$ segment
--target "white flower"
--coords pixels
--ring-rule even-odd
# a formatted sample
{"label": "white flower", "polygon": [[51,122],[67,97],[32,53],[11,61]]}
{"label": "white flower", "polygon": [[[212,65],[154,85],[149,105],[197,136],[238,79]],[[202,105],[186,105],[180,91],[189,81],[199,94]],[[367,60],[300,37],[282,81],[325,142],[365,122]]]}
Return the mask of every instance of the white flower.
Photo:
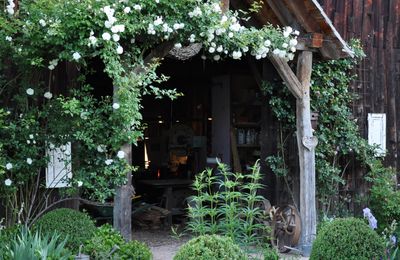
{"label": "white flower", "polygon": [[117,54],[122,54],[123,52],[123,47],[120,45],[119,45],[116,50]]}
{"label": "white flower", "polygon": [[112,104],[113,109],[118,110],[120,108],[120,104],[118,103],[113,103],[113,106]]}
{"label": "white flower", "polygon": [[121,150],[119,152],[118,150],[117,157],[120,159],[124,159],[125,155],[125,152]]}
{"label": "white flower", "polygon": [[117,34],[113,34],[112,37],[115,42],[118,42],[120,40],[120,36]]}
{"label": "white flower", "polygon": [[222,45],[218,46],[216,50],[217,50],[217,52],[221,53],[223,51],[223,47],[221,46]]}
{"label": "white flower", "polygon": [[106,161],[105,159],[105,164],[108,165],[112,164],[113,162],[113,160],[111,159],[107,159]]}
{"label": "white flower", "polygon": [[92,35],[92,36],[89,37],[90,44],[95,45],[97,42],[97,38],[96,37]]}
{"label": "white flower", "polygon": [[288,46],[288,44],[287,43],[283,43],[282,46],[285,50]]}
{"label": "white flower", "polygon": [[229,38],[231,38],[235,35],[231,32],[229,32],[228,35]]}
{"label": "white flower", "polygon": [[45,25],[46,27],[46,23],[45,20],[41,19],[40,18],[39,23],[40,25],[44,27]]}
{"label": "white flower", "polygon": [[293,33],[294,35],[299,36],[300,34],[301,33],[297,30],[296,29]]}
{"label": "white flower", "polygon": [[195,42],[195,35],[193,34],[191,34],[189,38],[189,40],[191,43]]}
{"label": "white flower", "polygon": [[159,3],[159,0],[155,0],[156,3]]}
{"label": "white flower", "polygon": [[58,59],[54,59],[50,61],[49,64],[48,68],[51,70],[53,70],[58,64]]}
{"label": "white flower", "polygon": [[14,13],[14,9],[15,5],[14,0],[8,0],[8,5],[6,6],[6,10],[9,15],[13,15]]}
{"label": "white flower", "polygon": [[232,56],[233,59],[240,59],[242,56],[242,52],[240,51],[233,51]]}
{"label": "white flower", "polygon": [[265,47],[269,47],[271,45],[271,41],[267,39],[267,40],[264,41],[264,45]]}
{"label": "white flower", "polygon": [[138,11],[139,11],[143,8],[138,4],[137,4],[133,6],[134,9]]}
{"label": "white flower", "polygon": [[9,178],[5,180],[4,183],[6,186],[11,186],[12,182]]}
{"label": "white flower", "polygon": [[210,52],[208,53],[214,53],[215,51],[215,47],[210,47],[208,51]]}
{"label": "white flower", "polygon": [[72,54],[74,60],[77,61],[81,58],[81,56],[78,52],[74,52],[73,55]]}
{"label": "white flower", "polygon": [[216,61],[220,60],[220,55],[216,55],[212,58]]}
{"label": "white flower", "polygon": [[235,24],[230,25],[229,29],[232,31],[238,32],[241,28],[241,25],[239,23],[235,23]]}
{"label": "white flower", "polygon": [[174,29],[176,30],[180,29],[180,24],[179,23],[175,23],[173,26]]}
{"label": "white flower", "polygon": [[153,22],[155,26],[157,26],[163,24],[163,18],[159,16],[157,16],[157,19]]}
{"label": "white flower", "polygon": [[27,158],[26,160],[27,164],[31,165],[33,161],[31,158]]}
{"label": "white flower", "polygon": [[221,23],[224,23],[228,21],[228,17],[224,15],[223,15],[221,19]]}
{"label": "white flower", "polygon": [[110,33],[106,32],[102,34],[102,39],[106,41],[110,40],[111,38],[111,37]]}
{"label": "white flower", "polygon": [[173,46],[178,49],[181,48],[182,48],[182,44],[181,43],[177,43]]}
{"label": "white flower", "polygon": [[52,97],[52,93],[50,92],[46,92],[45,91],[44,96],[46,99],[51,99]]}
{"label": "white flower", "polygon": [[285,33],[286,32],[290,34],[293,32],[293,28],[289,26],[285,27],[284,31],[285,29]]}
{"label": "white flower", "polygon": [[29,140],[27,140],[27,144],[30,144],[32,142]]}
{"label": "white flower", "polygon": [[156,34],[156,30],[155,32],[153,24],[149,24],[147,31],[147,33],[151,35],[155,35]]}
{"label": "white flower", "polygon": [[13,168],[13,167],[12,163],[7,163],[6,166],[5,166],[7,170],[9,170]]}
{"label": "white flower", "polygon": [[292,39],[289,41],[289,45],[292,46],[296,46],[298,43],[297,39]]}
{"label": "white flower", "polygon": [[213,11],[217,13],[221,13],[222,11],[219,3],[213,3],[212,8],[213,6]]}
{"label": "white flower", "polygon": [[105,150],[105,146],[103,145],[98,145],[97,147],[97,151],[101,153],[103,153]]}
{"label": "white flower", "polygon": [[107,28],[111,28],[111,27],[113,23],[114,22],[108,20],[104,22],[104,26]]}
{"label": "white flower", "polygon": [[78,181],[77,183],[78,187],[80,187],[84,184],[83,183],[82,181]]}
{"label": "white flower", "polygon": [[28,88],[26,91],[27,95],[33,96],[32,95],[34,94],[34,90],[32,88]]}
{"label": "white flower", "polygon": [[112,26],[111,30],[113,33],[124,32],[125,30],[125,25],[121,24],[117,25]]}
{"label": "white flower", "polygon": [[55,145],[51,143],[50,143],[49,147],[51,150],[55,149]]}
{"label": "white flower", "polygon": [[5,39],[10,42],[12,41],[12,37],[8,36],[6,36]]}
{"label": "white flower", "polygon": [[288,31],[285,31],[284,30],[283,35],[285,38],[289,37],[290,33]]}
{"label": "white flower", "polygon": [[296,52],[296,46],[295,48],[294,46],[290,48],[291,53],[292,52]]}
{"label": "white flower", "polygon": [[34,139],[34,135],[32,134],[30,134],[29,137],[30,139]]}
{"label": "white flower", "polygon": [[202,12],[200,8],[198,7],[196,7],[191,13],[190,11],[188,15],[190,15],[188,16],[192,18],[193,17],[197,17],[202,15]]}
{"label": "white flower", "polygon": [[124,13],[128,14],[129,12],[130,14],[131,8],[130,7],[126,7],[123,9]]}

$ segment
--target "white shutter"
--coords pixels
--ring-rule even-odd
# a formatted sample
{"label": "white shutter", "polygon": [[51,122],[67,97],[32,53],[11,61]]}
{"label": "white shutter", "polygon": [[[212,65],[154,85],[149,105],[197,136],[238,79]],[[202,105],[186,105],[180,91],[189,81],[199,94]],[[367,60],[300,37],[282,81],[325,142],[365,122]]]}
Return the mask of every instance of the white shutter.
{"label": "white shutter", "polygon": [[71,143],[66,144],[59,147],[53,147],[47,150],[47,154],[50,158],[46,171],[46,188],[60,188],[69,186],[68,181],[72,176],[71,157],[72,159],[71,152]]}
{"label": "white shutter", "polygon": [[385,156],[386,150],[386,114],[382,113],[381,114],[375,113],[369,113],[368,116],[368,143],[371,145],[378,145],[378,150],[377,148],[375,152],[376,156]]}

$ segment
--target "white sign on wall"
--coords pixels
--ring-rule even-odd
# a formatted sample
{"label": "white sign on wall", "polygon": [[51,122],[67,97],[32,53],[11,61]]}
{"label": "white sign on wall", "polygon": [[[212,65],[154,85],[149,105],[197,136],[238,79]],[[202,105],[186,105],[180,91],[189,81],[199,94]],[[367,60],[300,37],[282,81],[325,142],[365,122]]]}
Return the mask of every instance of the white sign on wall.
{"label": "white sign on wall", "polygon": [[50,147],[46,152],[50,159],[48,165],[46,169],[46,188],[61,188],[69,186],[68,181],[72,176],[72,172],[71,161],[72,158],[71,153],[71,142],[66,144],[59,147],[55,147],[51,144]]}
{"label": "white sign on wall", "polygon": [[376,156],[385,156],[386,150],[386,114],[382,113],[369,113],[368,116],[368,143],[371,145],[379,146],[378,147],[375,152]]}

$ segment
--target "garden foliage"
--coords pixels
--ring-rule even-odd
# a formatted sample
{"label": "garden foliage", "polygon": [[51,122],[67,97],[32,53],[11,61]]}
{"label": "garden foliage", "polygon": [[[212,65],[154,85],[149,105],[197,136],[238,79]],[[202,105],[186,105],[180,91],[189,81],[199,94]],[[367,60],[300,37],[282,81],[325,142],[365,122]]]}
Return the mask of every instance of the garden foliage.
{"label": "garden foliage", "polygon": [[208,169],[196,175],[193,188],[196,193],[191,199],[189,206],[189,219],[188,227],[190,231],[197,235],[216,234],[220,234],[229,237],[241,245],[251,245],[262,244],[264,240],[268,237],[268,233],[264,224],[265,216],[262,206],[264,198],[257,193],[262,186],[260,183],[262,177],[258,161],[253,167],[253,171],[247,174],[229,172],[228,167],[224,164],[218,164],[217,170]]}
{"label": "garden foliage", "polygon": [[203,235],[192,239],[182,246],[174,257],[174,260],[245,260],[249,258],[246,255],[234,241],[230,238],[217,235]]}
{"label": "garden foliage", "polygon": [[152,254],[148,246],[141,242],[133,240],[128,242],[125,242],[121,235],[110,226],[111,225],[106,224],[98,228],[91,239],[87,241],[84,247],[84,251],[89,254],[91,258],[96,259],[110,259],[135,260],[152,260]]}
{"label": "garden foliage", "polygon": [[57,234],[57,232],[47,234],[43,234],[37,231],[33,233],[25,228],[21,228],[19,233],[16,235],[7,237],[10,239],[7,241],[1,241],[2,244],[6,244],[6,247],[1,250],[0,255],[0,259],[11,260],[27,260],[25,259],[34,260],[40,260],[45,259],[56,260],[67,260],[72,258],[72,254],[66,247],[67,239],[62,239],[60,235]]}
{"label": "garden foliage", "polygon": [[[289,27],[279,29],[268,24],[262,28],[246,28],[242,24],[256,8],[243,12],[222,11],[220,1],[181,0],[177,1],[161,0],[145,0],[134,3],[129,1],[99,0],[76,1],[20,0],[17,7],[13,1],[0,1],[6,9],[0,15],[0,91],[2,98],[0,102],[0,121],[4,120],[0,130],[0,193],[6,200],[12,217],[6,221],[8,225],[17,222],[17,214],[21,210],[22,222],[29,224],[34,216],[47,207],[32,208],[42,185],[40,176],[49,159],[45,151],[49,148],[61,148],[70,142],[73,146],[72,163],[76,166],[69,184],[74,189],[82,189],[90,198],[102,201],[113,195],[114,187],[120,185],[126,181],[123,177],[130,168],[124,161],[125,153],[119,149],[123,144],[135,144],[142,135],[141,101],[144,95],[167,96],[173,99],[181,95],[175,89],[161,89],[159,84],[167,80],[166,76],[157,74],[156,70],[161,60],[171,49],[178,50],[190,44],[199,43],[203,48],[203,56],[216,61],[228,57],[239,60],[248,53],[258,60],[272,54],[288,59],[293,59],[296,49],[298,32]],[[111,80],[115,91],[114,96],[98,100],[94,99],[87,90],[94,86],[86,86],[85,77],[91,73],[90,64],[95,58],[104,65],[104,71]],[[80,75],[65,88],[82,90],[64,97],[60,93],[58,83],[60,74],[65,74],[67,67]],[[17,198],[32,198],[32,200],[22,200]]]}
{"label": "garden foliage", "polygon": [[84,244],[87,240],[91,239],[96,230],[93,220],[86,214],[72,209],[64,208],[60,208],[51,211],[42,216],[34,225],[35,229],[41,231],[42,234],[50,234],[55,233],[59,234],[61,239],[67,239],[66,246],[71,249],[74,253],[78,253],[79,247]]}
{"label": "garden foliage", "polygon": [[339,218],[322,226],[314,242],[310,258],[311,260],[315,259],[322,260],[326,259],[333,260],[337,259],[338,260],[346,259],[351,260],[359,260],[380,259],[385,253],[385,249],[384,240],[361,219],[351,218]]}

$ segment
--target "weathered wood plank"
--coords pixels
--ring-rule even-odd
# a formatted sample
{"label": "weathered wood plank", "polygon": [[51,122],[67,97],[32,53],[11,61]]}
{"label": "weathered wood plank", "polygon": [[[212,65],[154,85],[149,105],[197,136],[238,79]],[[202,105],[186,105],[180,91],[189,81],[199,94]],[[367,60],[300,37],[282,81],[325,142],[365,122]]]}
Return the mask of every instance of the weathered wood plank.
{"label": "weathered wood plank", "polygon": [[303,94],[302,93],[302,86],[301,84],[285,60],[274,55],[272,55],[268,57],[272,63],[283,80],[286,84],[290,91],[297,99],[302,98]]}
{"label": "weathered wood plank", "polygon": [[300,173],[300,214],[302,222],[302,230],[300,244],[304,256],[309,256],[311,252],[311,247],[316,235],[316,205],[315,190],[316,186],[315,175],[315,147],[317,144],[317,139],[313,136],[311,122],[310,94],[310,90],[312,66],[312,52],[306,51],[302,51],[298,58],[297,71],[297,77],[301,83],[303,89],[302,94],[302,98],[296,100],[296,115],[297,137],[299,155]]}

